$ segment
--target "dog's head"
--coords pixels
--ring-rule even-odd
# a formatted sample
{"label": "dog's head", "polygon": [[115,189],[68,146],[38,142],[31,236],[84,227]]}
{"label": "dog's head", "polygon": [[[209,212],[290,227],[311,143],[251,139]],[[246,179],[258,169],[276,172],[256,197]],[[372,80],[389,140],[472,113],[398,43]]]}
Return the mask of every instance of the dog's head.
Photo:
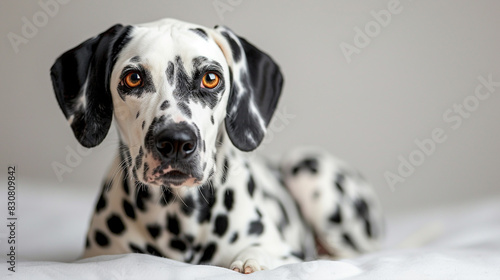
{"label": "dog's head", "polygon": [[78,141],[85,147],[94,147],[102,142],[109,129],[114,114],[120,137],[120,147],[123,163],[137,181],[154,186],[197,186],[206,183],[215,170],[215,156],[218,136],[226,134],[234,146],[243,151],[251,151],[260,145],[281,93],[282,77],[279,68],[270,57],[225,27],[208,28],[175,20],[167,19],[147,24],[130,26],[116,25],[61,55],[51,68],[51,77],[58,102]]}

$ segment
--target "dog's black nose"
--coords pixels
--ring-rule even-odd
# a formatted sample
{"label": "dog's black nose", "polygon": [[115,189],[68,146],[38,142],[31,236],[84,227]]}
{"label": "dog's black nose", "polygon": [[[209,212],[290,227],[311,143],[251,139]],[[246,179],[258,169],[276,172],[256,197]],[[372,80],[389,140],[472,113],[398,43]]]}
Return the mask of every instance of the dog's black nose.
{"label": "dog's black nose", "polygon": [[192,155],[195,151],[197,146],[196,134],[190,128],[185,125],[176,124],[167,127],[163,130],[158,133],[155,139],[157,149],[161,155],[168,159],[185,159]]}

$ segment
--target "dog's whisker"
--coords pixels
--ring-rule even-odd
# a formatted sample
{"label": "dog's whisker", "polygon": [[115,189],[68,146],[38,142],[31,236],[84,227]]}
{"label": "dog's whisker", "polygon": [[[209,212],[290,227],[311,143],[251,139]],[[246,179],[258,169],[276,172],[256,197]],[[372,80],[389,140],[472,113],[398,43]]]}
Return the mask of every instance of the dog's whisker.
{"label": "dog's whisker", "polygon": [[182,198],[180,194],[178,193],[176,193],[176,197],[180,199],[179,200],[183,203],[181,204],[184,204],[184,206],[188,207],[188,206]]}
{"label": "dog's whisker", "polygon": [[110,182],[110,186],[112,186],[114,182],[114,181],[120,172],[126,173],[124,167],[124,165],[127,163],[124,160],[120,162],[115,166],[113,172],[112,170],[113,175],[111,177]]}
{"label": "dog's whisker", "polygon": [[209,204],[208,200],[206,198],[203,194],[201,190],[201,188],[204,186],[198,186],[197,189],[202,198],[204,199],[207,204]]}

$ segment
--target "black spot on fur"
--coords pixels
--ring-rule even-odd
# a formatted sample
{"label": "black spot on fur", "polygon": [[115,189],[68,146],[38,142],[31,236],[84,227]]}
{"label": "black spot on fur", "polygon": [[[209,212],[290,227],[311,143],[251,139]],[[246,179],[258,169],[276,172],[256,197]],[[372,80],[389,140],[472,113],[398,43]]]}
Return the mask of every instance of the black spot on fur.
{"label": "black spot on fur", "polygon": [[365,200],[360,198],[355,201],[354,204],[356,211],[357,216],[362,219],[364,220],[365,229],[365,233],[370,237],[372,237],[372,230],[371,225],[369,212],[369,208]]}
{"label": "black spot on fur", "polygon": [[187,73],[184,67],[183,61],[182,60],[180,56],[176,56],[175,58],[175,62],[177,70],[176,79],[176,90],[174,91],[174,95],[178,95],[182,98],[183,96],[189,92],[192,87],[192,80]]}
{"label": "black spot on fur", "polygon": [[136,115],[136,119],[139,117],[140,113],[140,111],[138,111]]}
{"label": "black spot on fur", "polygon": [[141,127],[142,127],[143,130],[145,126],[145,119],[142,123]]}
{"label": "black spot on fur", "polygon": [[328,218],[330,222],[334,223],[339,224],[342,222],[342,219],[340,207],[337,207],[336,211]]}
{"label": "black spot on fur", "polygon": [[336,176],[334,184],[337,190],[342,194],[344,193],[343,184],[344,186],[345,179],[345,175],[341,173],[340,173]]}
{"label": "black spot on fur", "polygon": [[357,215],[361,218],[367,220],[369,219],[369,209],[367,204],[365,200],[363,199],[359,199],[355,201],[354,204],[356,211]]}
{"label": "black spot on fur", "polygon": [[368,237],[373,237],[373,233],[370,220],[366,220],[364,221],[365,229],[365,233],[366,233]]}
{"label": "black spot on fur", "polygon": [[133,168],[135,169],[132,169],[132,172],[133,178],[136,182],[137,181],[139,180],[137,174],[137,169]]}
{"label": "black spot on fur", "polygon": [[160,226],[157,224],[147,225],[147,229],[152,238],[155,239],[159,236],[160,232]]}
{"label": "black spot on fur", "polygon": [[156,117],[153,119],[147,130],[144,140],[144,146],[146,151],[152,153],[154,157],[156,150],[156,145],[154,140],[155,134],[155,130],[156,130],[158,126],[162,125],[166,118],[166,117],[162,115],[162,116],[158,118]]}
{"label": "black spot on fur", "polygon": [[192,116],[192,112],[190,108],[186,103],[182,102],[178,102],[177,104],[178,108],[182,113],[184,115],[191,119]]}
{"label": "black spot on fur", "polygon": [[168,215],[167,218],[167,228],[169,232],[175,235],[178,235],[180,232],[180,226],[178,218],[174,215],[172,216]]}
{"label": "black spot on fur", "polygon": [[162,195],[162,199],[160,200],[160,204],[164,206],[168,205],[173,199],[174,197],[174,195],[171,190],[170,187],[162,186],[161,187]]}
{"label": "black spot on fur", "polygon": [[207,57],[202,56],[198,56],[194,58],[193,57],[192,63],[195,70],[200,68],[203,64],[208,62],[209,61]]}
{"label": "black spot on fur", "polygon": [[213,192],[210,188],[211,183],[209,181],[207,184],[203,185],[200,189],[200,194],[198,197],[199,210],[198,215],[198,222],[201,223],[205,222],[209,222],[211,218],[212,209],[215,204],[216,200],[216,197]]}
{"label": "black spot on fur", "polygon": [[119,235],[120,234],[125,230],[125,226],[122,220],[118,215],[114,214],[112,214],[107,220],[107,224],[110,231],[115,234]]}
{"label": "black spot on fur", "polygon": [[187,246],[186,245],[182,240],[178,239],[172,239],[170,242],[170,247],[174,249],[178,250],[182,252],[185,251]]}
{"label": "black spot on fur", "polygon": [[91,247],[90,246],[90,242],[88,238],[89,237],[86,237],[85,246],[87,248]]}
{"label": "black spot on fur", "polygon": [[356,251],[358,251],[358,249],[356,245],[354,243],[349,234],[345,233],[343,233],[342,236],[343,241],[353,249]]}
{"label": "black spot on fur", "polygon": [[254,181],[253,176],[250,175],[247,185],[247,188],[249,193],[252,198],[254,193],[255,188],[255,184]]}
{"label": "black spot on fur", "polygon": [[222,166],[222,171],[221,184],[224,184],[226,181],[228,173],[229,168],[229,164],[228,159],[226,156],[224,159],[223,168]]}
{"label": "black spot on fur", "polygon": [[318,163],[317,159],[312,158],[308,158],[306,159],[305,159],[299,163],[292,169],[292,173],[293,175],[297,175],[301,170],[306,170],[314,174],[316,174],[318,171]]}
{"label": "black spot on fur", "polygon": [[213,233],[221,237],[224,235],[227,230],[229,222],[227,216],[223,214],[219,214],[215,219]]}
{"label": "black spot on fur", "polygon": [[147,177],[147,173],[149,170],[149,164],[146,162],[144,162],[143,173],[143,178],[146,179]]}
{"label": "black spot on fur", "polygon": [[150,244],[148,244],[146,248],[146,250],[148,253],[148,254],[156,256],[164,257],[163,255],[157,248]]}
{"label": "black spot on fur", "polygon": [[151,195],[148,190],[146,186],[139,182],[136,182],[136,189],[137,187],[136,196],[136,204],[137,208],[144,212],[144,211],[148,210],[146,208],[146,203],[151,197]]}
{"label": "black spot on fur", "polygon": [[133,207],[126,199],[124,199],[122,204],[125,214],[130,218],[134,220],[135,220],[136,217],[134,208]]}
{"label": "black spot on fur", "polygon": [[138,169],[140,168],[142,164],[142,160],[143,156],[144,155],[142,146],[141,146],[138,152],[138,155],[136,156],[135,163],[135,167],[133,168]]}
{"label": "black spot on fur", "polygon": [[254,234],[255,235],[260,235],[263,233],[264,227],[264,226],[260,220],[256,220],[258,221],[253,221],[249,224],[249,228],[248,233],[250,235]]}
{"label": "black spot on fur", "polygon": [[217,245],[213,242],[210,242],[205,248],[202,256],[200,259],[199,264],[201,264],[209,262],[211,260],[217,249]]}
{"label": "black spot on fur", "polygon": [[160,110],[164,110],[168,108],[169,108],[170,105],[168,100],[165,100],[160,106]]}
{"label": "black spot on fur", "polygon": [[198,222],[200,223],[209,222],[211,218],[211,209],[207,207],[202,210],[200,209],[198,217]]}
{"label": "black spot on fur", "polygon": [[292,255],[302,260],[306,259],[305,258],[305,256],[303,252],[300,252],[294,251],[290,253],[292,254]]}
{"label": "black spot on fur", "polygon": [[125,174],[124,174],[122,183],[123,189],[128,196],[130,194],[130,190],[128,182],[128,177],[126,171]]}
{"label": "black spot on fur", "polygon": [[184,199],[184,203],[183,203],[181,208],[182,212],[188,216],[190,216],[192,213],[194,209],[194,201],[192,196],[190,195],[189,195]]}
{"label": "black spot on fur", "polygon": [[200,28],[196,28],[194,29],[188,29],[191,31],[195,33],[201,37],[206,40],[208,40],[208,36],[206,32],[202,29]]}
{"label": "black spot on fur", "polygon": [[194,245],[193,249],[195,252],[199,252],[201,249],[201,245],[199,244],[195,246]]}
{"label": "black spot on fur", "polygon": [[170,85],[172,86],[174,81],[174,66],[173,62],[169,61],[168,64],[166,71],[167,80]]}
{"label": "black spot on fur", "polygon": [[260,218],[262,218],[262,214],[260,210],[257,208],[255,209],[257,214],[259,217]]}
{"label": "black spot on fur", "polygon": [[106,204],[106,200],[104,196],[104,191],[103,191],[100,196],[95,208],[96,213],[98,213],[103,209],[105,208],[107,203]]}
{"label": "black spot on fur", "polygon": [[185,234],[184,237],[188,242],[189,243],[193,243],[194,241],[194,236],[190,234]]}
{"label": "black spot on fur", "polygon": [[131,252],[135,253],[139,253],[144,254],[145,252],[138,246],[133,243],[129,243],[129,248]]}
{"label": "black spot on fur", "polygon": [[238,239],[239,235],[238,236],[238,232],[234,232],[231,238],[230,237],[230,242],[229,240],[230,244],[231,244],[235,243]]}
{"label": "black spot on fur", "polygon": [[97,244],[101,246],[101,247],[105,247],[109,245],[109,239],[102,231],[98,230],[96,230],[95,233],[94,238]]}
{"label": "black spot on fur", "polygon": [[214,116],[212,114],[210,119],[212,124],[215,124],[214,120]]}
{"label": "black spot on fur", "polygon": [[230,211],[232,209],[234,200],[234,192],[233,190],[228,188],[225,193],[224,202],[225,208],[226,206],[227,211]]}

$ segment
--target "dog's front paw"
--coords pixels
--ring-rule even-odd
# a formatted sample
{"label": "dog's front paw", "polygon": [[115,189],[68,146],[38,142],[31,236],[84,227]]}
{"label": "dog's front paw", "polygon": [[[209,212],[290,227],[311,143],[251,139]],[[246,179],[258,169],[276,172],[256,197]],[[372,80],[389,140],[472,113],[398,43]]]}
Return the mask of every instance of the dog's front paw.
{"label": "dog's front paw", "polygon": [[256,260],[254,259],[248,259],[244,261],[240,260],[236,260],[230,265],[230,269],[239,272],[246,274],[249,274],[258,271],[267,269],[268,268],[262,265]]}

